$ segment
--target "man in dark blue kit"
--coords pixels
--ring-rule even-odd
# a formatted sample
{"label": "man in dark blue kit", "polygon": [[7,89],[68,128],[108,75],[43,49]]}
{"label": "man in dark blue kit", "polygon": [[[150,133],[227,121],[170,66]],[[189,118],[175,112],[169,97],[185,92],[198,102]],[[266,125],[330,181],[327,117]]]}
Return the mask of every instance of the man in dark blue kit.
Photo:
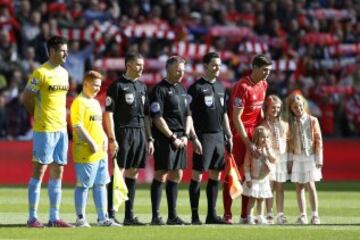
{"label": "man in dark blue kit", "polygon": [[176,206],[178,191],[178,185],[182,178],[183,170],[186,166],[186,148],[188,140],[188,135],[192,126],[192,120],[189,107],[189,99],[185,89],[180,83],[184,75],[185,64],[185,60],[178,56],[173,56],[168,59],[166,63],[166,77],[158,84],[154,88],[151,95],[151,101],[150,110],[153,123],[152,129],[155,140],[155,151],[154,155],[155,163],[155,175],[151,187],[152,217],[151,225],[165,225],[160,216],[159,210],[162,193],[162,185],[166,180],[166,191],[168,206],[168,219],[166,223],[169,225],[182,225],[187,224],[176,214]]}
{"label": "man in dark blue kit", "polygon": [[[139,53],[128,53],[125,58],[126,73],[117,80],[108,88],[106,102],[105,125],[109,140],[109,150],[112,158],[116,156],[118,165],[121,171],[124,172],[125,182],[128,189],[128,199],[125,203],[125,210],[124,225],[144,225],[133,213],[133,207],[135,196],[135,186],[138,175],[139,169],[144,168],[145,166],[147,152],[152,154],[154,150],[153,139],[151,135],[149,112],[148,95],[146,85],[138,80],[142,74],[144,63],[144,58]],[[119,224],[119,222],[115,217],[115,213],[112,207],[112,181],[108,186],[108,201],[109,217]],[[146,143],[148,141],[148,149]]]}
{"label": "man in dark blue kit", "polygon": [[197,225],[202,224],[199,217],[198,210],[200,194],[200,185],[203,173],[209,171],[209,177],[206,190],[208,204],[208,208],[206,220],[206,224],[227,224],[224,220],[216,214],[216,204],[218,193],[218,188],[220,177],[220,171],[224,169],[225,165],[224,155],[225,153],[225,144],[224,137],[228,141],[229,151],[232,151],[232,136],[229,124],[229,120],[226,111],[226,92],[222,83],[218,81],[221,64],[221,60],[219,54],[214,52],[210,52],[203,57],[204,69],[204,75],[190,87],[188,92],[192,99],[190,106],[194,123],[194,128],[197,135],[202,147],[202,154],[194,152],[193,157],[192,176],[189,188],[190,201],[192,213],[192,224]]}

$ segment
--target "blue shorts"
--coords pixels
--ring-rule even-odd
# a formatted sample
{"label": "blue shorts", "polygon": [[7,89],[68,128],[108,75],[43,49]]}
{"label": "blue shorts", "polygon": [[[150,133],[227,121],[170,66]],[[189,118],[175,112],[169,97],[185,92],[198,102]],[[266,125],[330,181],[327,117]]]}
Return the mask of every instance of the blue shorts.
{"label": "blue shorts", "polygon": [[68,137],[67,132],[65,129],[64,131],[50,132],[33,132],[33,161],[46,165],[50,164],[54,162],[60,165],[67,165]]}
{"label": "blue shorts", "polygon": [[104,159],[101,160],[93,163],[76,163],[75,165],[76,177],[77,181],[76,186],[80,187],[91,188],[94,184],[97,185],[104,185],[110,182],[110,179],[108,169],[108,161]]}

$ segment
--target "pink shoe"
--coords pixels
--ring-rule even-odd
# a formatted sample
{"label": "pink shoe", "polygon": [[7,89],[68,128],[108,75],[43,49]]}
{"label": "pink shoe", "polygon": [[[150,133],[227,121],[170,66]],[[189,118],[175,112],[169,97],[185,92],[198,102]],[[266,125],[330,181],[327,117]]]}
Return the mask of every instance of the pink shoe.
{"label": "pink shoe", "polygon": [[34,218],[32,219],[27,221],[27,227],[32,228],[44,228],[44,224],[41,223],[38,219]]}
{"label": "pink shoe", "polygon": [[53,227],[66,228],[70,228],[74,227],[74,226],[70,224],[65,222],[64,220],[60,219],[53,221],[49,221],[48,223],[48,227]]}

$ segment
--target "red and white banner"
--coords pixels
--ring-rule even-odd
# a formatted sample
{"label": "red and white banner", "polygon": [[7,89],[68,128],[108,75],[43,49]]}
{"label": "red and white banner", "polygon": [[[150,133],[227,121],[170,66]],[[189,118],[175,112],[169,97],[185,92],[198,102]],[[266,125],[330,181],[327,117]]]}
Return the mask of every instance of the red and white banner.
{"label": "red and white banner", "polygon": [[173,43],[172,49],[172,53],[183,57],[186,59],[190,58],[193,59],[200,59],[207,53],[211,51],[214,51],[214,49],[211,45],[205,44],[188,43],[188,42],[181,41],[174,44]]}
{"label": "red and white banner", "polygon": [[259,54],[263,54],[268,52],[269,48],[267,44],[263,42],[249,41],[245,41],[247,42],[241,43],[239,44],[239,48],[238,48],[240,53],[244,52],[248,53]]}
{"label": "red and white banner", "polygon": [[215,26],[210,28],[209,31],[209,35],[212,37],[227,37],[237,41],[241,41],[244,38],[253,35],[253,33],[251,29],[247,27],[240,27],[232,25],[228,25],[224,26]]}
{"label": "red and white banner", "polygon": [[360,54],[360,43],[355,43],[353,44],[340,44],[333,46],[329,47],[329,51],[331,55],[341,56],[342,55],[356,55]]}
{"label": "red and white banner", "polygon": [[124,32],[125,36],[129,38],[138,38],[142,37],[151,38],[161,39],[174,40],[175,38],[175,34],[173,30],[172,30],[165,24],[155,25],[157,24],[133,24],[135,25],[130,25],[125,28],[123,32]]}
{"label": "red and white banner", "polygon": [[356,17],[349,11],[345,9],[340,10],[338,9],[326,9],[322,8],[324,9],[308,10],[308,15],[316,18],[321,20],[323,19],[334,20],[338,20],[351,19]]}
{"label": "red and white banner", "polygon": [[316,32],[312,33],[308,33],[302,38],[301,42],[304,44],[310,44],[327,45],[331,45],[336,44],[339,42],[337,38],[333,35],[329,33],[325,33]]}

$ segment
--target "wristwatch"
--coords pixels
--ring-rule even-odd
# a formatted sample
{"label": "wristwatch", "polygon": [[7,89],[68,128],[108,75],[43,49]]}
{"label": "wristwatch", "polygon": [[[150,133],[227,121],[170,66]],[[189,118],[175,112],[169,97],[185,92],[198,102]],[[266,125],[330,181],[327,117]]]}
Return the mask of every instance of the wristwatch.
{"label": "wristwatch", "polygon": [[150,142],[154,142],[154,138],[152,137],[148,137],[147,141]]}

